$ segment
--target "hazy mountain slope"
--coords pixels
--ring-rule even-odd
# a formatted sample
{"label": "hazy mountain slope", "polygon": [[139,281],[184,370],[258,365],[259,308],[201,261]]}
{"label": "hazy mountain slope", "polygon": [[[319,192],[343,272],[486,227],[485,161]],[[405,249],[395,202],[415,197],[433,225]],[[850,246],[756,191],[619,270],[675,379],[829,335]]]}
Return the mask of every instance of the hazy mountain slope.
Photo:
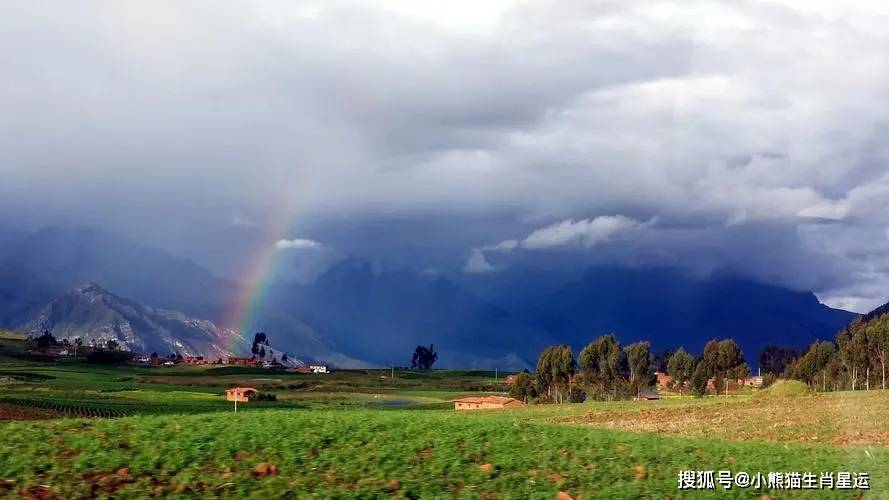
{"label": "hazy mountain slope", "polygon": [[541,347],[550,343],[568,343],[579,349],[599,334],[613,330],[624,343],[648,339],[656,350],[682,345],[697,353],[710,338],[733,337],[742,347],[749,360],[754,361],[763,346],[773,343],[804,347],[817,338],[831,338],[855,315],[821,305],[813,295],[739,279],[721,278],[696,279],[677,269],[630,269],[618,267],[595,267],[571,278],[563,272],[520,270],[456,280],[404,270],[375,272],[367,261],[352,259],[334,266],[312,285],[292,288],[278,294],[279,306],[294,311],[340,349],[380,363],[399,362],[416,343],[434,343],[441,352],[440,366],[460,366],[467,363],[492,367],[511,359],[532,366]]}
{"label": "hazy mountain slope", "polygon": [[139,245],[115,234],[83,229],[77,230],[46,228],[7,245],[0,252],[0,289],[28,303],[42,302],[79,284],[88,281],[97,282],[115,293],[152,306],[179,310],[191,315],[216,319],[231,297],[235,296],[236,286],[232,283],[215,277],[188,259],[174,257],[158,249]]}
{"label": "hazy mountain slope", "polygon": [[763,346],[774,343],[805,348],[813,340],[831,338],[854,317],[854,313],[832,309],[819,303],[815,295],[739,279],[725,278],[695,279],[676,269],[651,269],[637,270],[613,267],[590,268],[579,280],[567,284],[535,307],[528,307],[522,315],[524,319],[564,341],[580,347],[602,332],[613,331],[624,341],[649,340],[656,350],[681,345],[697,353],[710,338],[732,337],[740,344],[749,360],[754,360]]}
{"label": "hazy mountain slope", "polygon": [[869,321],[881,315],[889,313],[889,303],[886,303],[861,316],[862,321]]}
{"label": "hazy mountain slope", "polygon": [[312,285],[285,287],[273,294],[279,308],[286,308],[302,318],[341,351],[382,364],[408,364],[415,345],[433,343],[440,354],[441,366],[478,366],[523,367],[536,358],[538,350],[552,340],[545,332],[536,330],[518,321],[507,311],[480,300],[446,278],[405,270],[374,271],[368,261],[351,259],[333,266]]}
{"label": "hazy mountain slope", "polygon": [[[49,329],[58,338],[82,337],[85,343],[102,343],[114,338],[123,348],[143,353],[155,351],[162,355],[177,352],[182,354],[203,355],[213,359],[234,354],[243,355],[248,353],[251,335],[244,336],[233,330],[220,327],[210,320],[194,318],[178,311],[152,308],[114,294],[93,283],[87,283],[51,300],[36,312],[31,319],[15,328],[35,334]],[[270,308],[259,311],[256,330],[268,331],[275,352],[287,352],[289,357],[308,361],[317,360],[340,366],[361,367],[369,364],[333,350],[309,327],[290,316]]]}
{"label": "hazy mountain slope", "polygon": [[211,321],[189,317],[180,312],[146,307],[134,301],[117,296],[92,283],[86,283],[52,300],[41,309],[33,319],[20,326],[21,330],[37,334],[45,330],[52,331],[57,338],[82,338],[85,344],[103,343],[109,339],[116,339],[122,348],[142,353],[157,352],[162,356],[174,352],[193,355],[198,354],[214,357],[229,355],[228,346],[246,343],[233,331],[219,328]]}
{"label": "hazy mountain slope", "polygon": [[[439,366],[519,368],[533,365],[542,346],[553,343],[570,343],[578,349],[602,332],[615,331],[624,342],[646,339],[656,350],[680,345],[697,352],[710,337],[734,337],[753,361],[764,344],[775,343],[804,347],[816,338],[832,338],[854,315],[822,306],[813,295],[739,279],[721,278],[695,279],[676,269],[630,269],[618,267],[596,267],[581,272],[568,265],[546,269],[516,268],[477,276],[433,274],[403,268],[375,270],[367,260],[349,259],[332,266],[310,285],[278,285],[252,314],[244,337],[257,330],[266,330],[276,347],[293,355],[342,365],[391,364],[407,364],[415,345],[433,343],[441,354]],[[143,247],[109,233],[49,228],[0,248],[0,325],[17,326],[46,313],[45,305],[83,281],[97,282],[118,297],[128,297],[139,304],[215,321],[229,311],[239,289],[232,283],[215,277],[187,259],[175,258],[158,249]],[[159,326],[159,315],[151,316]]]}

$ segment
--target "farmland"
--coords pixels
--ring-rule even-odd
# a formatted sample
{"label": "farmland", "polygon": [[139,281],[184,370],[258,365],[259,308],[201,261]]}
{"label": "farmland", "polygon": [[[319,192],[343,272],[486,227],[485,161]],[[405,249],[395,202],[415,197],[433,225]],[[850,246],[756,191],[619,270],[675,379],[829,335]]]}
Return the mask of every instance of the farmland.
{"label": "farmland", "polygon": [[[510,411],[453,412],[449,401],[463,395],[502,390],[493,373],[439,370],[414,372],[361,371],[311,375],[227,367],[146,368],[93,366],[74,362],[44,363],[6,357],[0,366],[0,419],[0,480],[0,494],[49,498],[187,496],[238,498],[249,497],[394,498],[555,498],[561,491],[576,498],[661,498],[687,495],[676,488],[679,470],[835,472],[868,472],[872,478],[868,498],[886,497],[889,481],[889,394],[883,391],[807,394],[791,397],[752,394],[718,397],[532,406]],[[231,385],[248,385],[277,394],[277,400],[243,404],[236,415],[221,393]],[[732,489],[730,495],[784,498],[788,492]],[[817,491],[817,497],[849,498],[854,491]],[[703,496],[725,496],[721,488]]]}

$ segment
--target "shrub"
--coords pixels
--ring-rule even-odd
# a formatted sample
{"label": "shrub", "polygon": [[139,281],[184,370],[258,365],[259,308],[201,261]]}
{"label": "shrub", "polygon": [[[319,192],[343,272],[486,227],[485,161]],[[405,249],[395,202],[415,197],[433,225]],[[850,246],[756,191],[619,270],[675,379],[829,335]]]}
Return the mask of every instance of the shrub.
{"label": "shrub", "polygon": [[568,394],[568,398],[569,402],[574,403],[581,403],[585,401],[586,397],[586,393],[581,389],[577,387],[572,387]]}

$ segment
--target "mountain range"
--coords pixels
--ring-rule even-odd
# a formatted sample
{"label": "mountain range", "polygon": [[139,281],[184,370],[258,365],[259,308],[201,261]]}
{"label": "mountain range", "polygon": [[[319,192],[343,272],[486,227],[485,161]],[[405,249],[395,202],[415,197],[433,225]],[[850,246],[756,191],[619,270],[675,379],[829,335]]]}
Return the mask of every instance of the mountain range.
{"label": "mountain range", "polygon": [[516,369],[532,366],[544,345],[564,342],[578,349],[601,333],[615,332],[623,343],[648,339],[655,350],[682,346],[697,353],[710,338],[734,337],[752,362],[767,343],[803,347],[816,339],[829,339],[855,315],[820,304],[813,294],[728,276],[695,277],[680,269],[603,266],[560,270],[519,267],[481,275],[430,272],[406,268],[380,268],[361,258],[349,258],[331,266],[311,283],[279,283],[267,291],[246,332],[234,332],[221,325],[242,287],[213,275],[196,263],[106,232],[49,228],[33,233],[7,233],[0,251],[0,325],[34,331],[49,329],[61,336],[113,337],[136,350],[177,350],[215,356],[229,350],[245,353],[253,330],[264,330],[278,349],[307,360],[321,360],[342,366],[406,364],[416,344],[433,344],[440,355],[439,366]]}
{"label": "mountain range", "polygon": [[213,358],[225,356],[229,353],[229,344],[239,345],[244,343],[244,339],[235,331],[217,326],[212,321],[193,318],[177,311],[150,308],[134,301],[116,296],[95,283],[86,283],[53,299],[36,313],[32,319],[18,328],[35,334],[48,330],[60,338],[81,338],[86,345],[94,344],[101,345],[110,338],[116,340],[121,348],[136,352],[146,353],[155,352],[162,354],[177,352],[184,355],[203,355]]}

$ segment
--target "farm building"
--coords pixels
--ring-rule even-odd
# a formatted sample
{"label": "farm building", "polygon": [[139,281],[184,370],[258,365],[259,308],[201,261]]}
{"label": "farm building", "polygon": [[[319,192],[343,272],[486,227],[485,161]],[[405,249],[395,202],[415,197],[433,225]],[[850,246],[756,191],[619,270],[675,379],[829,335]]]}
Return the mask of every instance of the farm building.
{"label": "farm building", "polygon": [[319,374],[324,374],[329,373],[329,370],[327,365],[311,365],[310,364],[309,369],[312,373]]}
{"label": "farm building", "polygon": [[455,410],[501,409],[518,408],[526,406],[523,402],[512,398],[499,396],[488,396],[484,397],[470,397],[458,399],[454,401],[455,406]]}
{"label": "farm building", "polygon": [[244,387],[235,387],[226,390],[226,400],[229,401],[246,402],[254,398],[258,395],[258,390],[254,388]]}
{"label": "farm building", "polygon": [[643,391],[634,399],[639,400],[656,400],[660,399],[658,392],[654,391]]}
{"label": "farm building", "polygon": [[657,386],[662,387],[669,387],[672,382],[672,377],[666,373],[660,372],[655,372],[657,383],[656,381]]}
{"label": "farm building", "polygon": [[209,364],[207,360],[205,360],[203,356],[193,356],[187,355],[183,358],[183,362],[186,364],[196,365],[200,365]]}
{"label": "farm building", "polygon": [[229,357],[227,364],[231,365],[250,366],[256,366],[261,362],[254,358],[244,357]]}

